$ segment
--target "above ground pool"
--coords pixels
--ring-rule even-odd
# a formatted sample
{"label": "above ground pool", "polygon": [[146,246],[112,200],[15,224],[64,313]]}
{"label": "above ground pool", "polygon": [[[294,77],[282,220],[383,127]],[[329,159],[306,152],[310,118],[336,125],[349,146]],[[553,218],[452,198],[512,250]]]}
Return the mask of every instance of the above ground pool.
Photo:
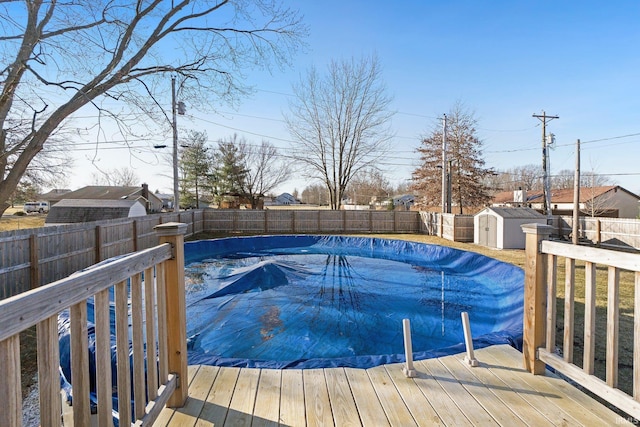
{"label": "above ground pool", "polygon": [[445,247],[404,241],[357,237],[306,236],[278,236],[238,237],[185,243],[185,263],[189,364],[283,368],[304,368],[346,366],[365,368],[381,364],[404,361],[402,318],[410,319],[415,360],[464,351],[461,312],[468,312],[476,348],[499,343],[518,344],[522,335],[523,293],[523,273],[520,268],[478,254]]}

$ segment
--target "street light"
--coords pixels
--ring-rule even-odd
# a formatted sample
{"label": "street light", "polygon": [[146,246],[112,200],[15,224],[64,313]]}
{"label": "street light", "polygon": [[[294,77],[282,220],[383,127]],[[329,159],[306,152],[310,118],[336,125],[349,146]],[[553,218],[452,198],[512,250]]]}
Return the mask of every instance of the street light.
{"label": "street light", "polygon": [[173,133],[173,182],[174,204],[174,212],[179,212],[180,208],[179,203],[178,167],[178,147],[177,118],[177,114],[184,115],[186,111],[185,104],[182,102],[176,102],[175,77],[172,75],[172,115],[173,123],[172,121]]}

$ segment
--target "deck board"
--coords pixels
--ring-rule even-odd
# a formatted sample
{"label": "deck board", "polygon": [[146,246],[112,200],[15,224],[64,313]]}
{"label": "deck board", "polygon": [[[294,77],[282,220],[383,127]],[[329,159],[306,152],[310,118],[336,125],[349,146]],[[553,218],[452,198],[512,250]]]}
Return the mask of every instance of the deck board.
{"label": "deck board", "polygon": [[261,371],[260,376],[253,415],[252,427],[273,427],[278,426],[279,422],[280,397],[281,379],[281,370],[265,369]]}
{"label": "deck board", "polygon": [[303,371],[304,391],[306,415],[306,426],[330,426],[334,425],[326,382],[323,369],[309,369]]}
{"label": "deck board", "polygon": [[280,411],[279,418],[280,425],[293,426],[305,425],[305,414],[304,391],[303,377],[302,370],[294,369],[290,369],[281,371]]}
{"label": "deck board", "polygon": [[405,378],[399,363],[367,369],[343,368],[276,370],[197,366],[189,368],[190,381],[189,398],[185,407],[176,410],[165,408],[155,425],[178,426],[188,425],[205,426],[241,425],[264,426],[356,426],[499,425],[506,426],[527,425],[531,426],[574,425],[630,425],[625,419],[561,379],[549,373],[545,376],[535,376],[522,369],[522,354],[509,346],[503,345],[476,350],[479,367],[469,367],[461,361],[463,354],[415,362],[417,378]]}
{"label": "deck board", "polygon": [[337,427],[344,427],[359,426],[360,422],[357,416],[353,415],[358,413],[353,395],[345,372],[343,368],[324,369],[334,422]]}

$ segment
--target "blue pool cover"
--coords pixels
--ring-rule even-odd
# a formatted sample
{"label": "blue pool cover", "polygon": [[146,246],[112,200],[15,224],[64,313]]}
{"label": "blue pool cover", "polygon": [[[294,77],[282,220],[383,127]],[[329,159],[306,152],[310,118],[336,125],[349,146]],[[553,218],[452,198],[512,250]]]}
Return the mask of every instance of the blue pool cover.
{"label": "blue pool cover", "polygon": [[242,237],[189,242],[185,244],[187,323],[189,364],[278,368],[310,368],[344,366],[365,368],[387,363],[404,361],[402,327],[402,318],[411,320],[414,359],[423,359],[464,351],[461,312],[468,311],[476,348],[505,343],[519,347],[522,335],[524,274],[521,268],[477,254],[441,246],[402,241],[360,237],[303,235]]}

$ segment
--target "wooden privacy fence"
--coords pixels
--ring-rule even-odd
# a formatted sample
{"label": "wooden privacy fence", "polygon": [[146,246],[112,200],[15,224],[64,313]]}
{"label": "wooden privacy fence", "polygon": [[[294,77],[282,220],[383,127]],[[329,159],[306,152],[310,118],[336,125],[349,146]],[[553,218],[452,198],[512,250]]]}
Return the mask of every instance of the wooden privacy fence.
{"label": "wooden privacy fence", "polygon": [[0,300],[68,276],[74,272],[90,266],[108,258],[152,247],[157,244],[158,238],[153,228],[158,225],[169,222],[179,222],[187,224],[186,237],[203,231],[204,215],[202,209],[177,213],[157,214],[140,217],[88,223],[41,227],[35,229],[17,230],[0,233]]}
{"label": "wooden privacy fence", "polygon": [[290,210],[223,210],[205,209],[89,223],[54,226],[0,233],[0,300],[60,279],[108,258],[148,248],[158,243],[153,227],[166,222],[178,222],[187,224],[186,237],[200,232],[277,234],[282,233],[425,233],[460,242],[473,242],[473,216],[410,211]]}
{"label": "wooden privacy fence", "polygon": [[[159,246],[134,253],[0,302],[0,394],[4,400],[0,420],[1,426],[21,426],[22,404],[19,333],[35,325],[37,329],[39,399],[41,426],[60,426],[61,414],[58,326],[58,314],[68,308],[70,315],[70,354],[73,392],[73,426],[91,426],[90,384],[88,338],[88,298],[94,299],[95,352],[97,419],[99,425],[112,425],[112,379],[109,287],[114,287],[116,343],[118,348],[126,351],[116,351],[117,369],[118,412],[120,425],[151,425],[165,404],[175,407],[183,405],[187,397],[187,364],[183,237],[186,224],[170,223],[155,227],[161,242]],[[132,332],[129,337],[129,300]],[[129,355],[130,341],[132,345],[132,366]]]}
{"label": "wooden privacy fence", "polygon": [[[628,218],[607,218],[579,217],[579,237],[590,241],[596,245],[614,248],[631,249],[631,248],[640,250],[640,220]],[[558,235],[568,237],[572,231],[573,217],[562,216],[557,218],[554,225],[558,228]]]}
{"label": "wooden privacy fence", "polygon": [[431,212],[420,212],[422,226],[422,232],[431,235],[439,236],[448,240],[459,242],[474,242],[474,219],[473,215],[465,215]]}
{"label": "wooden privacy fence", "polygon": [[[526,247],[523,350],[525,368],[535,374],[544,374],[546,364],[637,419],[640,419],[640,255],[547,240],[553,229],[550,225],[528,224],[521,227],[526,234]],[[633,376],[633,390],[631,396],[618,388],[620,303],[620,270],[634,274],[634,299]],[[605,287],[607,296],[606,319],[606,379],[602,380],[594,375],[596,340],[596,291],[599,286]],[[584,263],[584,338],[582,368],[574,364],[574,311],[576,303],[576,262]],[[557,283],[558,257],[565,259],[564,314],[562,357],[556,353]],[[596,283],[596,264],[606,267],[607,271],[606,283]]]}
{"label": "wooden privacy fence", "polygon": [[345,210],[269,210],[209,210],[205,212],[204,226],[205,230],[213,232],[271,233],[417,233],[421,231],[419,212],[405,211]]}

